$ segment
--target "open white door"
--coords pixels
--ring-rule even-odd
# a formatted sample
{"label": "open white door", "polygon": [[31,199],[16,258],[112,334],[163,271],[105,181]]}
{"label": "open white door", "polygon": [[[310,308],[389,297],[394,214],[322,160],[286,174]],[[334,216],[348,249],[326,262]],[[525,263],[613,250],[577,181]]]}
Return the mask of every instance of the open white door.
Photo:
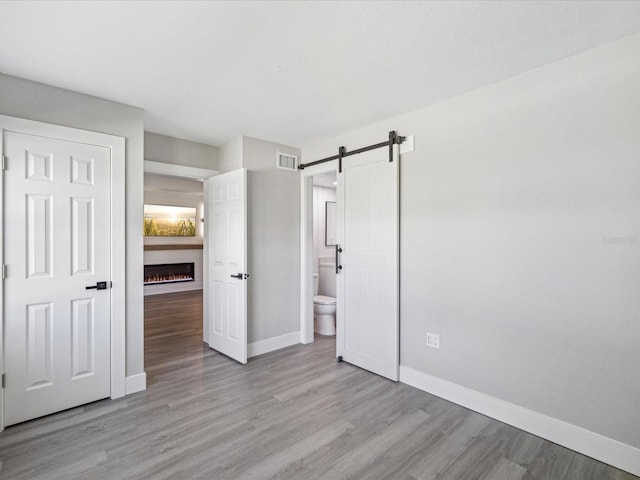
{"label": "open white door", "polygon": [[246,271],[246,170],[240,169],[207,179],[205,183],[205,216],[207,220],[205,238],[204,316],[209,347],[234,359],[243,364],[247,362],[247,283],[248,275]]}
{"label": "open white door", "polygon": [[337,188],[338,220],[337,234],[339,247],[338,264],[342,266],[337,276],[337,355],[345,361],[395,381],[399,379],[399,185],[398,181],[399,165],[397,151],[393,162],[389,162],[388,149],[381,148],[350,157],[343,162],[342,171],[338,173],[338,184]]}

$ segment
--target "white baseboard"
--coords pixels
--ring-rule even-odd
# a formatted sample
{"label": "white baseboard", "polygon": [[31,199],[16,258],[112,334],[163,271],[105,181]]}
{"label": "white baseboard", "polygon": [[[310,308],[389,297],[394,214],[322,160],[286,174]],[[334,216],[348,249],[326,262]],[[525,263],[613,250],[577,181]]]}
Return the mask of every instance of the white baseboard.
{"label": "white baseboard", "polygon": [[146,372],[126,377],[125,382],[125,395],[127,395],[141,391],[146,390]]}
{"label": "white baseboard", "polygon": [[279,336],[270,338],[252,343],[248,345],[248,357],[253,357],[276,350],[300,343],[300,331],[294,332]]}
{"label": "white baseboard", "polygon": [[400,381],[419,389],[465,407],[583,454],[633,474],[640,476],[640,449],[631,446],[582,428],[525,408],[422,372],[412,368],[400,365]]}

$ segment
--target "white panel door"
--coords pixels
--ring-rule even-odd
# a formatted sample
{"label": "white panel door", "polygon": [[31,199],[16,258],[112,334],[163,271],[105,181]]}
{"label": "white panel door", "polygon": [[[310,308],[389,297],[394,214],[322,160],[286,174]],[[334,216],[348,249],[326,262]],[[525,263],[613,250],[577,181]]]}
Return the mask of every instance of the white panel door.
{"label": "white panel door", "polygon": [[101,281],[110,282],[110,185],[111,153],[109,148],[81,143],[4,131],[4,153],[6,157],[4,212],[4,260],[7,267],[7,275],[4,285],[5,355],[6,384],[5,393],[5,426],[107,397],[110,393],[110,290],[85,289]]}
{"label": "white panel door", "polygon": [[205,285],[204,317],[206,324],[207,341],[210,347],[244,364],[247,362],[247,294],[246,249],[246,170],[240,169],[213,177],[205,182],[205,216],[207,223],[205,262],[207,262]]}
{"label": "white panel door", "polygon": [[399,373],[399,189],[398,179],[399,161],[389,162],[388,149],[382,148],[343,159],[342,173],[338,173],[337,197],[338,211],[337,241],[342,251],[339,255],[339,263],[342,267],[337,276],[337,355],[348,362],[397,382]]}

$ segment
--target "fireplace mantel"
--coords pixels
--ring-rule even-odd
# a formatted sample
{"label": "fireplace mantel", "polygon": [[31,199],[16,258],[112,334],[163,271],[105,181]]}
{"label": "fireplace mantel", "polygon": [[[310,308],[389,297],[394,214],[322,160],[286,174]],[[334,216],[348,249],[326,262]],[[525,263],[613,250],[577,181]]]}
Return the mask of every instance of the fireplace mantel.
{"label": "fireplace mantel", "polygon": [[203,244],[159,244],[155,245],[144,245],[144,251],[167,250],[178,250],[199,249],[203,249]]}

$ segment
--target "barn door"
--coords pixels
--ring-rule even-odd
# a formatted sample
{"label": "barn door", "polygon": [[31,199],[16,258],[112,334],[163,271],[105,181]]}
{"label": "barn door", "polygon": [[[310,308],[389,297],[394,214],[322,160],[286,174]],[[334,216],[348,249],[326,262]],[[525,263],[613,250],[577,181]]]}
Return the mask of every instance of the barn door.
{"label": "barn door", "polygon": [[399,161],[390,162],[388,149],[381,148],[349,157],[343,162],[337,186],[338,223],[337,326],[337,355],[348,362],[395,381],[399,375],[399,185],[398,181]]}

